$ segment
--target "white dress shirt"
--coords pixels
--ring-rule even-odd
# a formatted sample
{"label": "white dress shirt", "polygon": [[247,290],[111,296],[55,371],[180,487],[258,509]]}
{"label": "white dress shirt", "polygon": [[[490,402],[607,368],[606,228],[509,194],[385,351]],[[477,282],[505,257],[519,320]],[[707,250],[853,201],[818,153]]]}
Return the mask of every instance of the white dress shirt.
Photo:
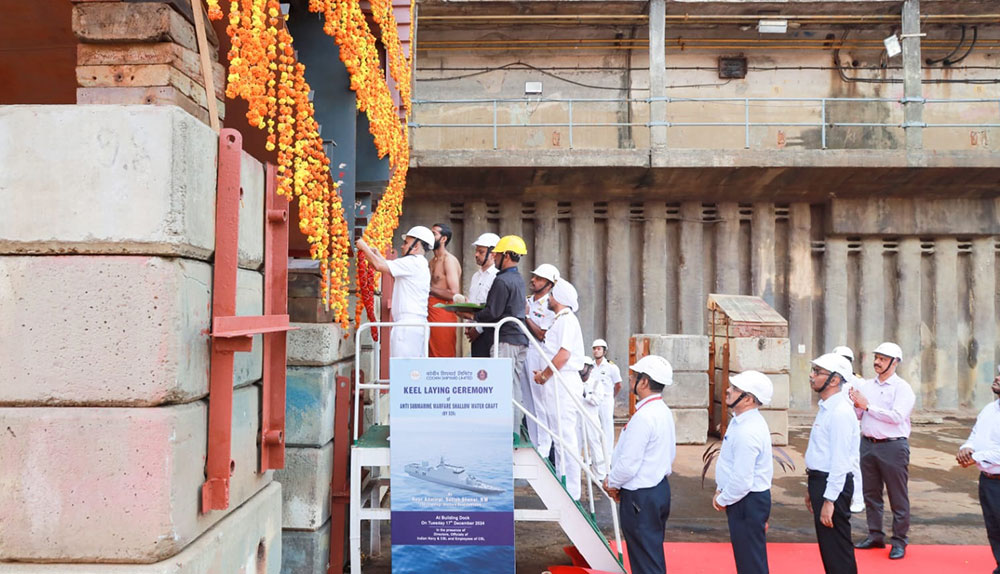
{"label": "white dress shirt", "polygon": [[621,432],[613,453],[611,470],[607,480],[610,487],[631,490],[656,486],[665,477],[670,475],[676,452],[674,419],[661,394],[652,394],[638,403],[636,411]]}
{"label": "white dress shirt", "polygon": [[730,420],[722,445],[716,468],[716,479],[719,505],[728,506],[741,500],[750,492],[762,492],[770,490],[773,476],[772,446],[770,432],[766,422],[758,409],[754,408],[738,415]]}
{"label": "white dress shirt", "polygon": [[584,346],[581,326],[575,314],[567,307],[561,310],[555,317],[549,326],[543,343],[543,347],[549,359],[553,359],[560,349],[565,349],[570,352],[570,357],[559,371],[578,373],[584,366]]}
{"label": "white dress shirt", "polygon": [[592,379],[596,380],[595,387],[599,385],[603,386],[603,390],[599,391],[601,396],[606,399],[614,395],[614,385],[622,382],[620,371],[618,366],[606,358],[601,358],[599,365],[595,359],[595,366],[590,376]]}
{"label": "white dress shirt", "polygon": [[836,501],[843,489],[846,477],[853,469],[853,460],[860,447],[860,435],[858,422],[850,402],[844,393],[838,392],[827,399],[819,401],[819,408],[809,436],[809,441],[805,456],[806,468],[829,473],[824,498],[831,501]]}
{"label": "white dress shirt", "polygon": [[981,410],[968,440],[962,445],[962,449],[968,448],[973,450],[972,458],[976,461],[978,467],[981,471],[991,474],[1000,474],[1000,401],[995,400]]}
{"label": "white dress shirt", "polygon": [[393,321],[399,321],[406,315],[418,315],[426,319],[428,313],[427,305],[430,289],[430,276],[429,263],[425,257],[418,255],[410,255],[387,261],[389,270],[394,280],[391,314]]}
{"label": "white dress shirt", "polygon": [[868,410],[856,409],[857,415],[861,421],[861,435],[878,439],[909,437],[911,429],[910,416],[915,403],[915,395],[910,385],[895,373],[882,383],[876,378],[864,381],[857,388],[868,400]]}
{"label": "white dress shirt", "polygon": [[468,300],[470,303],[483,304],[485,303],[491,286],[498,271],[494,264],[490,264],[485,272],[482,268],[476,270],[471,279]]}

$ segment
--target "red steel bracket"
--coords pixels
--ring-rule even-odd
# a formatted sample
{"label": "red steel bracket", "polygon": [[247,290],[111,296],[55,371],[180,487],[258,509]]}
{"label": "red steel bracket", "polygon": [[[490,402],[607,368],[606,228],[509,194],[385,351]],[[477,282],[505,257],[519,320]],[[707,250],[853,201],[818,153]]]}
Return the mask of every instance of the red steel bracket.
{"label": "red steel bracket", "polygon": [[242,136],[236,129],[221,130],[218,156],[214,268],[213,277],[210,387],[206,480],[202,488],[202,513],[229,507],[229,482],[235,467],[231,452],[234,353],[251,351],[253,334],[264,333],[263,409],[261,471],[283,464],[286,331],[290,329],[287,308],[287,209],[279,208],[275,194],[275,171],[272,165],[267,167],[267,229],[265,245],[265,310],[263,316],[236,316],[239,210],[242,191],[240,184],[240,166],[242,150]]}
{"label": "red steel bracket", "polygon": [[350,467],[350,445],[352,441],[352,403],[354,395],[353,377],[336,376],[335,381],[336,388],[335,397],[333,463],[331,486],[331,514],[330,551],[327,574],[339,574],[343,573],[345,523],[350,497],[349,471]]}

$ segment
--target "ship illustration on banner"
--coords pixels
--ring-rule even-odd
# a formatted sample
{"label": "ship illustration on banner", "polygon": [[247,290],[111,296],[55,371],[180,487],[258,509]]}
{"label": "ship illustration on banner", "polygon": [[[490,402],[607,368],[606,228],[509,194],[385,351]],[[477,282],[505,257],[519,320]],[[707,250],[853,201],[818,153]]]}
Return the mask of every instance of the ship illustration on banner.
{"label": "ship illustration on banner", "polygon": [[464,467],[446,463],[442,455],[439,464],[432,466],[426,461],[419,463],[410,463],[405,465],[405,472],[412,477],[439,484],[463,489],[478,493],[489,494],[498,494],[506,491],[505,489],[487,483],[466,472]]}

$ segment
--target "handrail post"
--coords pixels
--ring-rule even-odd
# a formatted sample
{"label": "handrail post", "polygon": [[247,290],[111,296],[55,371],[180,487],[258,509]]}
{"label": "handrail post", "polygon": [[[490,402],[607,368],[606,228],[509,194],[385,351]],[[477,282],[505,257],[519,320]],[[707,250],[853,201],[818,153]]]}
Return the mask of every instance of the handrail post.
{"label": "handrail post", "polygon": [[496,150],[498,149],[498,124],[497,126],[498,118],[498,103],[496,99],[492,100],[493,106],[493,149]]}
{"label": "handrail post", "polygon": [[571,98],[568,103],[568,112],[569,134],[569,148],[573,150],[573,101]]}
{"label": "handrail post", "polygon": [[826,136],[826,98],[821,98],[821,149],[827,149]]}
{"label": "handrail post", "polygon": [[745,149],[750,149],[750,134],[749,111],[749,98],[744,98],[745,110],[744,118],[745,136]]}

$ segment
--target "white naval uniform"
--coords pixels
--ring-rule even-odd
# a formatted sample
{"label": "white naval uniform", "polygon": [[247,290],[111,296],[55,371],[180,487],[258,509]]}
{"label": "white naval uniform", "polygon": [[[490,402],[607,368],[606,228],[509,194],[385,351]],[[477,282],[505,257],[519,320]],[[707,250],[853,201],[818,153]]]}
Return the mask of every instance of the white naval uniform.
{"label": "white naval uniform", "polygon": [[[390,273],[394,279],[391,315],[393,322],[427,323],[427,302],[430,290],[430,275],[429,264],[426,258],[419,255],[413,254],[387,261]],[[404,358],[420,358],[428,356],[425,341],[427,330],[422,327],[392,327],[390,335],[390,356]]]}
{"label": "white naval uniform", "polygon": [[[555,385],[540,385],[533,382],[534,371],[544,371],[548,365],[531,340],[529,340],[525,360],[528,377],[531,382],[529,387],[533,406],[533,414],[540,420],[555,431],[555,427],[550,425],[550,419],[554,421],[548,412],[555,409]],[[532,296],[527,297],[526,318],[531,320],[540,328],[546,331],[550,328],[556,314],[547,307],[551,292],[537,300]],[[552,439],[549,433],[540,428],[528,419],[527,425],[530,439],[535,444],[538,451],[543,457],[548,457],[552,444]],[[548,353],[545,340],[538,342]],[[554,351],[548,357],[554,356]]]}
{"label": "white naval uniform", "polygon": [[[854,485],[854,491],[851,506],[852,512],[861,512],[864,508],[864,503],[862,482],[862,478],[860,470],[860,447],[855,458],[852,474]],[[849,397],[849,391],[853,388],[858,388],[863,381],[860,377],[854,376],[844,382],[842,386],[842,391],[849,402],[853,405],[853,401]]]}
{"label": "white naval uniform", "polygon": [[[604,434],[601,417],[600,410],[612,393],[600,378],[595,376],[596,366],[591,372],[589,378],[583,382],[583,405],[584,411],[588,417],[598,424],[596,428],[581,417],[579,439],[582,445],[585,440],[589,451],[592,467],[600,481],[607,473],[606,462],[601,441]],[[609,455],[613,447],[613,443],[606,443]]]}
{"label": "white naval uniform", "polygon": [[598,411],[606,445],[609,451],[613,450],[614,444],[614,410],[615,406],[614,389],[616,384],[623,383],[619,367],[605,356],[601,359],[599,365],[595,359],[595,366],[591,374],[591,379],[597,379],[605,388],[602,401],[598,406]]}
{"label": "white naval uniform", "polygon": [[[546,334],[544,348],[550,361],[562,349],[569,350],[570,357],[559,371],[560,380],[554,375],[543,385],[532,384],[536,386],[549,387],[552,394],[558,393],[558,412],[554,409],[545,412],[553,432],[560,432],[565,444],[565,450],[579,456],[580,450],[578,435],[579,414],[573,396],[582,401],[583,384],[578,373],[584,366],[584,346],[582,332],[579,321],[569,308],[564,308],[554,318]],[[563,468],[566,478],[566,489],[574,499],[579,500],[581,493],[581,469],[579,463],[570,455],[564,455],[564,448],[555,443],[555,459],[557,471]]]}

